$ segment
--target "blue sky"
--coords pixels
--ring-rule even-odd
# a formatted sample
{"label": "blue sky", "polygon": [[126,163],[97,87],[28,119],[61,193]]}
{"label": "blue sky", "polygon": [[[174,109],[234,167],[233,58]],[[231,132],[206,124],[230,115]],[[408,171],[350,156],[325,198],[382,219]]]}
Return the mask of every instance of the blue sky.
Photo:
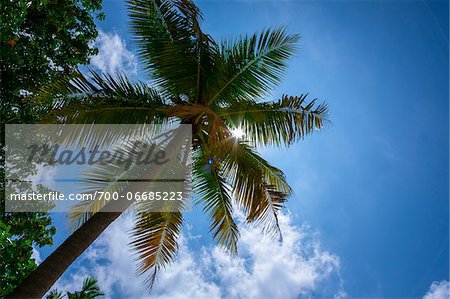
{"label": "blue sky", "polygon": [[[420,298],[426,294],[433,282],[448,281],[449,257],[449,102],[448,1],[202,1],[197,3],[204,15],[203,29],[217,39],[258,31],[274,25],[287,25],[290,32],[301,34],[300,50],[289,66],[284,82],[267,99],[277,99],[283,94],[297,95],[307,93],[329,103],[331,125],[287,150],[269,148],[262,150],[263,155],[286,173],[295,193],[289,202],[283,220],[293,246],[318,249],[305,254],[295,248],[279,247],[281,265],[291,272],[286,278],[293,283],[279,282],[289,293],[273,293],[281,298],[311,297],[325,298],[339,293],[350,298]],[[198,282],[205,294],[240,296],[238,284],[219,275],[211,261],[235,270],[248,279],[248,288],[264,287],[247,275],[258,277],[256,263],[265,263],[259,254],[268,252],[251,249],[253,231],[244,228],[248,240],[242,240],[243,259],[238,261],[252,263],[253,268],[238,266],[221,255],[212,247],[208,231],[208,221],[201,211],[195,210],[186,214],[188,221],[180,257],[186,259],[176,263],[178,276],[168,274],[160,280],[162,286],[153,295],[159,298],[174,298],[163,291],[185,285],[171,282],[174,277],[186,277]],[[124,70],[137,79],[144,80],[127,28],[127,18],[123,1],[107,1],[104,6],[107,20],[99,24],[102,31],[99,42],[101,52],[93,62],[95,66],[109,70]],[[89,264],[103,246],[111,246],[104,237],[64,275],[58,286],[74,287],[68,281],[76,281],[77,273],[99,274],[98,268],[103,265],[113,271],[115,264],[106,262],[95,267]],[[111,287],[113,298],[122,298],[127,292],[109,279],[99,282]],[[63,226],[63,214],[54,214],[60,228],[55,243],[59,244],[68,235]],[[292,265],[312,270],[290,269],[283,254],[293,257]],[[55,247],[40,249],[41,258],[45,258]],[[194,271],[195,267],[215,273],[211,277]],[[236,293],[224,293],[228,284],[235,286]],[[122,235],[118,223],[109,233]],[[303,275],[318,278],[313,281],[295,279]],[[275,286],[285,273],[272,276]],[[126,227],[129,219],[123,218],[120,227]],[[271,269],[275,273],[276,267],[271,265],[261,269]]]}

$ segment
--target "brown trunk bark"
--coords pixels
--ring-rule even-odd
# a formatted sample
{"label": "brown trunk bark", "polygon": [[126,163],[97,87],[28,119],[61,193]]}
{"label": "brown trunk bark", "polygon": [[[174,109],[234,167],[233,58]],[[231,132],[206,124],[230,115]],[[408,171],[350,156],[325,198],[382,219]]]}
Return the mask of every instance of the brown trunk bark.
{"label": "brown trunk bark", "polygon": [[113,221],[119,217],[120,212],[98,212],[70,236],[49,256],[12,292],[5,298],[42,298],[51,287],[65,271],[98,237]]}

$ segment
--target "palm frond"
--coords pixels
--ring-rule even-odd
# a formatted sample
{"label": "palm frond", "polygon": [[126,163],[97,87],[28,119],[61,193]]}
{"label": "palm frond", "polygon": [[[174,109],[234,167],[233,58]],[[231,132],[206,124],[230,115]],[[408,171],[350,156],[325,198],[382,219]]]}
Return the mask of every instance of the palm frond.
{"label": "palm frond", "polygon": [[[150,71],[157,84],[177,97],[181,95],[194,96],[200,81],[200,69],[206,67],[200,63],[200,59],[205,60],[204,57],[210,57],[209,45],[213,43],[212,39],[201,31],[200,25],[201,15],[199,10],[192,1],[166,0],[130,0],[128,4],[129,14],[136,43],[139,47],[139,55]],[[209,56],[204,56],[205,52]]]}
{"label": "palm frond", "polygon": [[[92,165],[84,170],[81,174],[79,187],[78,189],[80,193],[95,194],[100,194],[99,192],[110,194],[119,193],[129,187],[131,181],[137,179],[142,179],[150,171],[149,167],[141,166],[136,164],[137,158],[136,146],[132,137],[126,140],[115,146],[119,153],[133,161],[128,168],[124,168],[121,163],[100,163]],[[69,219],[72,229],[76,229],[86,222],[95,214],[101,210],[108,202],[105,196],[98,195],[94,200],[80,202],[72,208],[69,215]],[[167,134],[159,134],[160,130],[153,132],[146,132],[144,139],[139,138],[140,145],[146,148],[161,148],[169,141],[172,136],[169,131]],[[165,165],[161,165],[155,169],[150,169],[159,175],[164,174],[172,170],[165,170]]]}
{"label": "palm frond", "polygon": [[82,289],[80,292],[76,292],[72,295],[73,294],[68,293],[68,298],[71,299],[76,299],[93,298],[105,295],[103,292],[101,292],[96,280],[92,277],[88,277],[84,280],[83,284]]}
{"label": "palm frond", "polygon": [[[48,116],[43,120],[47,122],[54,121],[61,123],[111,123],[111,120],[118,121],[113,117],[118,117],[119,114],[134,114],[134,118],[122,118],[123,123],[131,123],[160,122],[164,117],[164,110],[170,102],[167,95],[156,89],[148,86],[142,83],[131,83],[125,76],[121,75],[114,77],[108,74],[101,75],[91,70],[90,73],[90,78],[78,71],[66,77],[57,80],[41,89],[35,101],[42,103],[50,103]],[[139,113],[146,113],[140,117]]]}
{"label": "palm frond", "polygon": [[147,280],[150,288],[152,287],[157,273],[173,260],[178,249],[178,240],[183,220],[182,212],[142,212],[137,214],[137,220],[132,231],[132,240],[130,244],[137,253],[137,261],[139,259],[138,274],[142,274],[153,268],[153,271]]}
{"label": "palm frond", "polygon": [[263,231],[271,235],[281,237],[281,232],[279,228],[277,214],[285,202],[287,197],[291,194],[291,188],[287,183],[284,174],[278,169],[270,164],[254,151],[251,147],[244,143],[236,140],[229,140],[222,143],[220,148],[216,149],[216,159],[222,166],[224,170],[224,175],[233,189],[233,195],[238,204],[247,213],[247,222],[255,222],[263,227]]}
{"label": "palm frond", "polygon": [[210,214],[211,224],[211,229],[214,239],[223,247],[233,254],[237,253],[237,242],[239,235],[238,228],[233,218],[233,211],[232,206],[231,191],[218,164],[210,164],[208,157],[203,155],[197,158],[194,171],[194,189],[199,198],[197,204],[204,205],[203,210]]}
{"label": "palm frond", "polygon": [[258,225],[262,227],[263,232],[270,236],[274,237],[278,237],[279,240],[282,241],[282,232],[279,225],[278,216],[279,211],[283,208],[287,198],[288,194],[280,191],[272,185],[263,184],[261,188],[263,199],[258,202],[257,208],[248,215],[247,221],[254,222]]}
{"label": "palm frond", "polygon": [[318,104],[316,99],[306,103],[307,95],[302,95],[298,97],[288,96],[284,96],[277,102],[248,103],[250,102],[236,104],[220,110],[218,114],[228,125],[242,128],[245,133],[246,139],[258,146],[275,145],[284,145],[288,146],[316,130],[320,130],[328,120],[328,109],[325,103]]}
{"label": "palm frond", "polygon": [[[42,102],[49,103],[49,111],[43,121],[44,123],[77,124],[68,136],[59,136],[64,138],[63,143],[72,145],[79,140],[79,134],[83,132],[84,141],[91,140],[97,141],[102,140],[111,143],[130,134],[134,126],[124,126],[112,128],[103,124],[167,124],[174,121],[166,116],[166,111],[170,101],[165,93],[141,83],[132,83],[124,76],[113,77],[107,74],[101,75],[91,71],[90,78],[78,71],[69,76],[58,80],[52,84],[44,87],[40,92],[36,100]],[[79,146],[86,146],[88,142],[85,142]],[[90,126],[93,124],[104,126]],[[89,138],[94,136],[103,138]],[[69,129],[64,131],[69,133]]]}
{"label": "palm frond", "polygon": [[216,68],[218,74],[217,81],[210,88],[208,92],[208,103],[224,103],[244,101],[251,101],[264,95],[279,83],[283,77],[287,66],[286,62],[293,54],[300,36],[287,34],[284,28],[275,28],[266,30],[261,33],[242,37],[236,40],[231,40],[223,42],[220,48],[220,60]]}
{"label": "palm frond", "polygon": [[57,290],[58,289],[55,289],[51,290],[45,298],[48,299],[63,299],[64,297],[63,293],[62,292]]}

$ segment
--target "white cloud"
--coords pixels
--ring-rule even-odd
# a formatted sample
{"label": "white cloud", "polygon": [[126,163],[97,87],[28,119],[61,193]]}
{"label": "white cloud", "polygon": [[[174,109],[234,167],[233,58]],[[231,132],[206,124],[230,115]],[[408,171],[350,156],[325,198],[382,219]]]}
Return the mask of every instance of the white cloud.
{"label": "white cloud", "polygon": [[269,238],[262,237],[258,228],[252,228],[247,226],[241,227],[240,255],[236,258],[232,258],[216,247],[211,253],[204,251],[204,260],[211,261],[207,266],[217,278],[219,285],[224,286],[224,297],[229,298],[295,298],[301,295],[306,295],[314,291],[318,291],[319,284],[339,269],[339,259],[334,255],[322,250],[319,243],[313,239],[307,226],[301,228],[291,225],[290,215],[280,215],[280,224],[284,239],[282,244]]}
{"label": "white cloud", "polygon": [[36,264],[40,265],[39,264],[41,263],[42,259],[41,259],[39,251],[33,246],[32,247],[32,255],[31,257],[35,260]]}
{"label": "white cloud", "polygon": [[41,165],[43,164],[38,164],[36,167],[36,172],[35,174],[28,177],[27,179],[34,182],[36,182],[32,184],[35,185],[39,183],[50,189],[55,189],[56,185],[54,181],[57,176],[58,171],[58,167],[47,166]]}
{"label": "white cloud", "polygon": [[[118,220],[104,233],[72,268],[54,285],[61,290],[78,290],[87,274],[96,277],[103,292],[113,297],[173,299],[182,298],[289,298],[306,297],[327,291],[327,296],[342,298],[346,296],[341,286],[339,275],[339,261],[338,257],[322,249],[309,228],[292,225],[290,215],[280,215],[280,224],[285,241],[281,244],[271,239],[262,237],[258,228],[241,225],[241,237],[239,245],[239,257],[231,257],[218,247],[203,247],[198,254],[188,247],[189,237],[182,236],[180,243],[180,250],[175,262],[159,274],[150,295],[145,287],[144,277],[135,277],[135,266],[127,244],[129,240],[126,232],[132,227],[132,218],[128,216]],[[333,289],[328,288],[333,283]]]}
{"label": "white cloud", "polygon": [[450,282],[448,281],[444,281],[438,282],[436,281],[431,284],[430,288],[426,294],[423,298],[424,299],[446,299],[450,298]]}
{"label": "white cloud", "polygon": [[137,59],[135,55],[127,49],[125,41],[116,33],[107,33],[100,30],[95,43],[99,50],[98,55],[91,57],[91,64],[101,70],[111,73],[120,73],[124,72],[128,75],[137,75]]}

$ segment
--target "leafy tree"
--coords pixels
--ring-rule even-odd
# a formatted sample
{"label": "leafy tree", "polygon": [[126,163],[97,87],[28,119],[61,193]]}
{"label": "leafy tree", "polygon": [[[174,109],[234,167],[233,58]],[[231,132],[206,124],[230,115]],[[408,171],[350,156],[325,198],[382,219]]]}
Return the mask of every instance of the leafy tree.
{"label": "leafy tree", "polygon": [[[33,245],[37,247],[42,247],[48,245],[53,245],[53,236],[57,229],[52,225],[52,221],[48,213],[43,212],[31,213],[19,212],[21,213],[0,213],[0,231],[2,234],[2,243],[0,247],[0,283],[0,296],[6,295],[18,285],[31,271],[37,267],[36,262],[32,259]],[[14,192],[18,193],[22,191],[34,190],[37,192],[48,192],[49,190],[39,183],[35,187],[29,181],[14,185]],[[15,164],[15,170],[24,175],[24,178],[35,173],[36,169],[34,165],[29,165]],[[12,183],[10,182],[0,182],[2,188]],[[3,204],[4,193],[4,188],[1,193],[1,201]],[[50,203],[46,205],[51,208],[52,204]],[[3,174],[3,167],[0,171]]]}
{"label": "leafy tree", "polygon": [[4,296],[13,290],[16,285],[22,281],[25,276],[37,267],[35,261],[31,258],[32,254],[31,239],[27,238],[16,240],[12,237],[11,226],[7,226],[4,222],[0,220],[0,252],[1,256],[0,265],[1,272],[0,277],[0,296]]}
{"label": "leafy tree", "polygon": [[[46,105],[32,102],[30,97],[39,87],[76,69],[77,65],[89,63],[89,56],[96,54],[98,49],[92,44],[97,35],[95,18],[102,19],[101,0],[0,0],[1,11],[0,22],[0,99],[0,204],[1,208],[0,221],[2,228],[2,244],[0,250],[0,296],[8,293],[16,286],[37,266],[31,257],[33,243],[39,247],[53,244],[52,237],[56,230],[51,224],[51,219],[47,213],[4,213],[4,164],[4,123],[31,123],[39,120]],[[34,173],[36,169],[34,165],[22,165],[20,170],[25,177]]]}
{"label": "leafy tree", "polygon": [[[327,107],[313,100],[308,102],[305,96],[285,96],[274,102],[264,100],[270,91],[279,84],[286,70],[288,60],[294,52],[299,36],[286,33],[284,28],[267,29],[261,33],[223,41],[218,43],[201,30],[200,22],[202,18],[199,9],[190,1],[173,0],[161,1],[131,0],[128,5],[134,35],[141,59],[156,85],[152,87],[139,83],[133,84],[124,77],[114,78],[93,73],[91,80],[78,73],[70,80],[63,80],[43,91],[41,99],[55,99],[58,109],[51,114],[61,121],[71,123],[127,123],[173,122],[192,124],[194,166],[194,188],[200,205],[211,220],[211,231],[215,240],[233,254],[237,252],[238,228],[233,217],[233,206],[240,208],[246,214],[248,222],[261,224],[265,232],[280,237],[277,215],[291,192],[282,171],[271,165],[254,150],[259,146],[288,146],[323,126],[327,116]],[[117,212],[103,213],[101,209],[99,213],[78,214],[81,226],[9,296],[41,297],[70,265],[121,213]],[[152,270],[149,280],[151,286],[158,270],[172,261],[177,251],[177,242],[183,220],[182,212],[137,212],[132,244],[140,259],[139,272],[143,273]],[[236,129],[241,129],[245,135],[238,138],[231,133]]]}
{"label": "leafy tree", "polygon": [[[53,244],[53,236],[56,231],[55,227],[51,225],[51,219],[47,213],[3,213],[4,193],[4,188],[9,188],[11,192],[20,193],[32,190],[39,192],[48,192],[49,190],[40,184],[34,185],[30,182],[15,183],[11,181],[4,181],[0,182],[1,191],[0,194],[0,201],[2,204],[2,211],[0,218],[3,242],[0,248],[0,287],[0,295],[6,295],[26,277],[31,271],[37,267],[35,261],[31,258],[33,250],[33,246],[40,247]],[[35,175],[37,172],[36,166],[25,162],[26,149],[16,151],[13,161],[9,161],[7,167],[14,170],[15,175],[25,180],[30,175]],[[0,175],[2,175],[6,169],[0,165]],[[45,206],[51,208],[53,204],[49,203]],[[4,153],[0,148],[0,154]],[[30,202],[29,205],[35,204]]]}
{"label": "leafy tree", "polygon": [[0,21],[1,25],[0,42],[0,70],[1,80],[0,95],[2,99],[1,109],[2,123],[9,122],[34,122],[40,114],[40,108],[27,102],[31,93],[41,86],[75,69],[77,65],[89,63],[89,56],[96,54],[97,50],[92,43],[98,34],[94,21],[94,13],[98,19],[103,19],[103,13],[97,13],[101,8],[101,0],[17,0],[13,1],[1,0],[2,15]]}
{"label": "leafy tree", "polygon": [[[82,290],[73,293],[67,292],[67,295],[68,299],[92,299],[103,295],[105,294],[101,292],[96,280],[90,277],[87,277],[84,281],[83,283]],[[55,289],[50,292],[46,297],[46,299],[63,299],[64,295],[60,292]]]}

